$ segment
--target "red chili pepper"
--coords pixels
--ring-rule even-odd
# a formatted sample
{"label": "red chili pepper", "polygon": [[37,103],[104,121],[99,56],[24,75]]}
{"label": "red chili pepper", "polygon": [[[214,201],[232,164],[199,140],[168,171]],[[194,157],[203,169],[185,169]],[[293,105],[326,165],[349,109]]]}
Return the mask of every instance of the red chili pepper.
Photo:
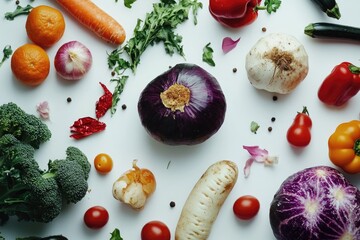
{"label": "red chili pepper", "polygon": [[234,28],[238,28],[253,23],[257,19],[258,15],[258,10],[264,10],[266,9],[268,13],[275,12],[279,7],[282,1],[278,0],[273,0],[265,1],[265,6],[260,6],[261,0],[209,0],[209,10],[212,16],[219,22],[224,25],[228,27]]}
{"label": "red chili pepper", "polygon": [[318,98],[324,103],[329,105],[340,106],[344,104],[351,98],[357,94],[360,89],[360,68],[348,62],[343,62],[338,65],[334,67],[332,71],[325,79],[321,85],[318,91]]}
{"label": "red chili pepper", "polygon": [[83,117],[74,122],[72,126],[71,125],[70,130],[73,134],[69,136],[75,139],[81,139],[98,132],[105,130],[106,126],[106,124],[95,119],[90,117]]}
{"label": "red chili pepper", "polygon": [[96,103],[96,118],[98,119],[105,115],[107,111],[111,108],[112,104],[112,94],[104,84],[100,82],[100,84],[102,87],[104,91],[104,93],[99,99]]}
{"label": "red chili pepper", "polygon": [[287,139],[290,144],[297,147],[304,147],[308,145],[310,143],[311,139],[311,132],[310,132],[312,125],[312,121],[309,115],[309,113],[306,107],[304,107],[302,112],[298,112],[292,124],[288,130],[287,133]]}

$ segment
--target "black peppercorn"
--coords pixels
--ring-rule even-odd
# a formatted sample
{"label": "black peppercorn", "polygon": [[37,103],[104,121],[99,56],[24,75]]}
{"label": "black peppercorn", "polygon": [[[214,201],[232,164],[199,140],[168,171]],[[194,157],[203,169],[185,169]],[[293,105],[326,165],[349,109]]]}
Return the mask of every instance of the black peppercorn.
{"label": "black peppercorn", "polygon": [[71,97],[68,97],[67,100],[68,104],[69,103],[72,101]]}
{"label": "black peppercorn", "polygon": [[172,208],[176,206],[174,205],[176,205],[174,201],[171,201],[170,203],[170,207],[172,207]]}

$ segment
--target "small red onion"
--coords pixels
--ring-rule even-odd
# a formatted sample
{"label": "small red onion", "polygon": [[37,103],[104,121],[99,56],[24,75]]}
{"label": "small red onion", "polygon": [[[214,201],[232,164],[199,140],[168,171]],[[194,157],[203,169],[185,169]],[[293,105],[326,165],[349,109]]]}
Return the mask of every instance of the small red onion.
{"label": "small red onion", "polygon": [[81,43],[77,41],[71,41],[62,45],[58,50],[55,57],[54,63],[56,71],[62,78],[69,80],[78,80],[82,78],[90,70],[92,63],[92,55],[90,51],[86,46]]}
{"label": "small red onion", "polygon": [[138,110],[142,125],[154,139],[169,145],[192,145],[201,143],[209,138],[219,130],[224,120],[226,109],[226,104],[225,97],[218,82],[215,77],[197,65],[193,64],[182,63],[175,66],[157,77],[148,84],[142,92],[138,104]]}

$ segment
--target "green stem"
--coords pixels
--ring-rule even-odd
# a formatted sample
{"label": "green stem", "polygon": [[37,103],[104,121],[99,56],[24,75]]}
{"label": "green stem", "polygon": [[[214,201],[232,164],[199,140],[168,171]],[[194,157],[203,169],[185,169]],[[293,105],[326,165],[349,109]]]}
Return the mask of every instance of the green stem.
{"label": "green stem", "polygon": [[360,156],[360,139],[357,139],[354,144],[353,150],[354,149],[356,155],[359,156]]}
{"label": "green stem", "polygon": [[327,16],[332,17],[337,19],[341,19],[339,18],[341,17],[340,10],[337,4],[331,9],[328,9],[326,12]]}
{"label": "green stem", "polygon": [[263,6],[259,5],[254,8],[254,11],[263,10],[265,10],[270,14],[277,11],[281,4],[281,0],[265,0]]}
{"label": "green stem", "polygon": [[302,112],[304,114],[310,115],[309,114],[308,110],[306,106],[304,106]]}
{"label": "green stem", "polygon": [[7,200],[11,198],[10,196],[14,195],[16,196],[20,194],[17,194],[21,191],[26,190],[26,186],[25,188],[22,184],[18,184],[14,186],[10,189],[4,194],[1,196],[0,197],[0,203],[6,202]]}
{"label": "green stem", "polygon": [[6,45],[3,50],[3,57],[1,61],[0,62],[0,68],[4,62],[8,59],[9,59],[13,52],[11,47],[10,45]]}
{"label": "green stem", "polygon": [[15,18],[16,17],[20,15],[28,15],[32,9],[33,7],[30,5],[25,6],[27,7],[21,7],[19,4],[13,12],[9,12],[5,13],[5,19],[8,20],[14,20]]}
{"label": "green stem", "polygon": [[360,67],[358,67],[352,64],[350,64],[349,67],[350,72],[354,74],[360,74]]}

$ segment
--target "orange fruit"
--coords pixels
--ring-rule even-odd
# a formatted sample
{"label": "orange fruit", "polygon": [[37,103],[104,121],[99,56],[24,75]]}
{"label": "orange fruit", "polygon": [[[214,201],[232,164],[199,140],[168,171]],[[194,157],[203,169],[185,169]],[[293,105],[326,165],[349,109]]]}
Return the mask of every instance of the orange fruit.
{"label": "orange fruit", "polygon": [[27,18],[26,23],[26,31],[29,38],[32,42],[44,48],[50,47],[54,44],[60,40],[64,33],[65,29],[65,21],[63,16],[61,12],[54,8],[45,5],[41,5],[33,8],[30,12]]}
{"label": "orange fruit", "polygon": [[11,59],[11,69],[16,78],[22,83],[29,86],[36,86],[44,82],[48,75],[50,70],[50,61],[48,55],[44,49],[37,45],[33,44],[25,44],[16,49],[13,53]]}

